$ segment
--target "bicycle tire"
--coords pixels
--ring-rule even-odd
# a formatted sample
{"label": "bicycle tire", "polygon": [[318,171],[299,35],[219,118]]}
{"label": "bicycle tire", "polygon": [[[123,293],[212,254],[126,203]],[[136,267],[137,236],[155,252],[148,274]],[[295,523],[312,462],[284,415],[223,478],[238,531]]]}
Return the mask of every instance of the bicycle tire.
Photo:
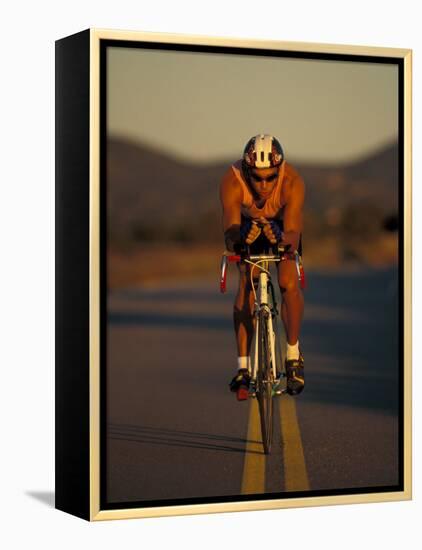
{"label": "bicycle tire", "polygon": [[261,310],[259,314],[258,354],[259,362],[259,366],[257,374],[257,390],[256,395],[258,400],[262,439],[263,448],[265,454],[270,454],[273,435],[273,393],[272,395],[273,379],[270,358],[270,354],[268,338],[268,331],[267,312]]}

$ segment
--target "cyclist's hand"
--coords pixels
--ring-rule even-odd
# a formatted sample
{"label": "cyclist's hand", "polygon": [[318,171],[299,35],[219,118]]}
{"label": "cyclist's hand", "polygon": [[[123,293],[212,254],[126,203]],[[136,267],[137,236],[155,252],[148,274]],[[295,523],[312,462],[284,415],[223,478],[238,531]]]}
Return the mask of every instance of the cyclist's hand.
{"label": "cyclist's hand", "polygon": [[264,234],[268,240],[271,244],[275,244],[280,241],[282,237],[282,233],[280,228],[278,224],[273,220],[268,220],[262,216],[259,220],[263,225],[263,230]]}
{"label": "cyclist's hand", "polygon": [[245,223],[243,228],[242,229],[243,236],[244,240],[245,243],[249,245],[253,243],[258,237],[261,233],[261,229],[257,224],[256,220],[252,220]]}
{"label": "cyclist's hand", "polygon": [[287,231],[282,233],[282,244],[286,245],[290,245],[291,249],[293,250],[297,250],[299,245],[300,233],[295,232],[291,231]]}

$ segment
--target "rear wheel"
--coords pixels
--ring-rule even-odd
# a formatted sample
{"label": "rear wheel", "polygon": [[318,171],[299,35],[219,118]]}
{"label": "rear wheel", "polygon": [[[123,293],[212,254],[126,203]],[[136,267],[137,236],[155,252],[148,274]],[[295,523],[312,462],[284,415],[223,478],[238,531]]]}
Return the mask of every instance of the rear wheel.
{"label": "rear wheel", "polygon": [[271,366],[268,333],[268,313],[262,309],[259,315],[258,354],[259,362],[257,376],[257,388],[256,395],[258,400],[260,417],[261,429],[263,446],[265,454],[269,454],[271,450],[273,431],[273,402],[272,398],[273,376]]}

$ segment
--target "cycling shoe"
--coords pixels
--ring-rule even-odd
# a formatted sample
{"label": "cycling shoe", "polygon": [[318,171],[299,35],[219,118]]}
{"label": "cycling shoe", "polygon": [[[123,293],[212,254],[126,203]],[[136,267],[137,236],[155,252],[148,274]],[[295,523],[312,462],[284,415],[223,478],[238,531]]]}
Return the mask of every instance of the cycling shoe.
{"label": "cycling shoe", "polygon": [[303,391],[305,383],[304,378],[304,359],[301,353],[297,359],[286,360],[286,364],[287,386],[286,388],[289,395],[298,395]]}
{"label": "cycling shoe", "polygon": [[244,400],[248,399],[248,394],[250,382],[250,377],[249,373],[247,369],[239,369],[239,370],[235,377],[231,381],[229,385],[232,392],[236,392],[238,400]]}

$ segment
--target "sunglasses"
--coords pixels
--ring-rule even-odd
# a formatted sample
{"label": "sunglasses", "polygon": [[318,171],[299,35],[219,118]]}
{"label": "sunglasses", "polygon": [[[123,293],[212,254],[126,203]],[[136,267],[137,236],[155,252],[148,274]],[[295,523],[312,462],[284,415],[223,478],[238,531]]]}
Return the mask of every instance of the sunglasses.
{"label": "sunglasses", "polygon": [[276,180],[278,176],[278,172],[277,172],[266,177],[261,177],[257,175],[252,172],[251,175],[253,179],[254,180],[259,183],[266,181],[267,182],[272,182]]}

